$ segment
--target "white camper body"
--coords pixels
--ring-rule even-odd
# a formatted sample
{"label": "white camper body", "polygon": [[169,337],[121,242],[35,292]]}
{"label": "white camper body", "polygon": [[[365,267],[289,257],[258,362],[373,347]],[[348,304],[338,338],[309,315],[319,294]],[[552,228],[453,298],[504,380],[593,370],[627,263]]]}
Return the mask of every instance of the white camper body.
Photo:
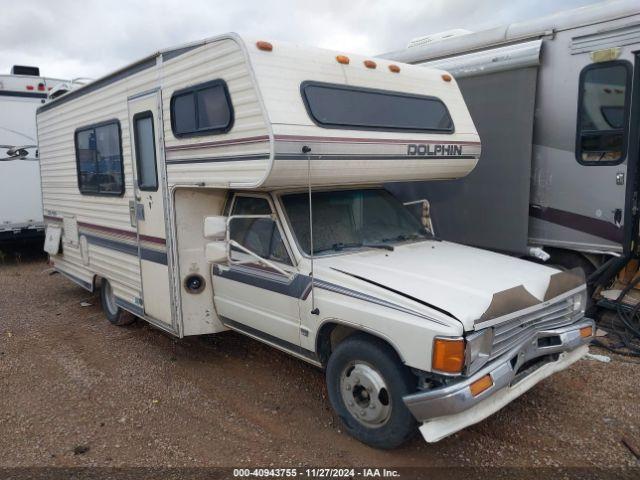
{"label": "white camper body", "polygon": [[[404,441],[420,420],[425,438],[432,442],[482,419],[546,376],[578,359],[585,351],[592,321],[584,318],[584,282],[579,276],[488,252],[439,241],[403,205],[379,186],[384,182],[453,179],[470,173],[480,156],[480,141],[457,85],[446,72],[280,43],[252,42],[233,34],[157,53],[55,100],[38,110],[38,123],[47,249],[55,269],[90,291],[100,285],[104,311],[114,324],[125,324],[135,315],[176,336],[207,334],[233,329],[326,369],[332,404],[346,419],[348,432],[371,445],[391,447]],[[495,381],[482,396],[469,396],[471,382],[495,373]],[[527,373],[532,360],[540,367],[515,389],[510,385]],[[483,402],[494,394],[500,394],[500,402]],[[460,401],[447,406],[452,395]]]}
{"label": "white camper body", "polygon": [[39,172],[37,162],[38,158],[36,136],[36,109],[46,101],[49,92],[64,81],[40,76],[37,68],[15,66],[10,74],[0,76],[0,241],[9,241],[42,236],[44,232]]}

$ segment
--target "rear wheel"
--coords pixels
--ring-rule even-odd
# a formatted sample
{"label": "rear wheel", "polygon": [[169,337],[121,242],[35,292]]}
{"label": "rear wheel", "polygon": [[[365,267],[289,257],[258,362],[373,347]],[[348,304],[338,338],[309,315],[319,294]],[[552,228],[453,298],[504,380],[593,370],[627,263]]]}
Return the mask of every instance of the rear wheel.
{"label": "rear wheel", "polygon": [[119,326],[124,326],[132,323],[137,319],[134,315],[118,306],[116,302],[116,299],[111,286],[108,280],[103,279],[101,283],[100,295],[102,307],[108,320],[114,325]]}
{"label": "rear wheel", "polygon": [[402,363],[396,354],[388,345],[376,338],[361,334],[355,334],[339,344],[329,358],[326,375],[329,397],[332,406],[342,421],[348,433],[364,443],[377,448],[389,449],[399,446],[411,437],[416,431],[416,421],[403,402],[402,397],[415,391],[416,379]]}

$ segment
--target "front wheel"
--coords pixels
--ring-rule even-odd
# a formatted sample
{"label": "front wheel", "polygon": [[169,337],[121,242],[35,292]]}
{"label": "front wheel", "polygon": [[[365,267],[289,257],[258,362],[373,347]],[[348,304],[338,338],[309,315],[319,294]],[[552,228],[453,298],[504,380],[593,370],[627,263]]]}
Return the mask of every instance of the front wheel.
{"label": "front wheel", "polygon": [[416,431],[416,421],[403,402],[403,396],[415,392],[417,380],[389,346],[377,338],[362,334],[354,334],[340,343],[330,357],[327,365],[326,376],[329,398],[333,408],[341,419],[348,433],[364,443],[377,448],[388,449],[396,447],[408,440]]}

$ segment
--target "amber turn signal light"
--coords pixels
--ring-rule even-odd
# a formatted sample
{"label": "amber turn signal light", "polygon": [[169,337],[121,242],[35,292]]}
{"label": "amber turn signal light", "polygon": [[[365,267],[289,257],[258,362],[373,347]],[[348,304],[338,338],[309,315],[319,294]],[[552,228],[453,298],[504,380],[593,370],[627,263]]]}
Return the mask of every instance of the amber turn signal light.
{"label": "amber turn signal light", "polygon": [[474,382],[469,386],[471,393],[474,397],[478,396],[481,393],[493,386],[492,378],[490,374],[487,374]]}
{"label": "amber turn signal light", "polygon": [[336,55],[336,60],[338,63],[347,65],[350,61],[349,57],[348,57],[344,55],[338,55],[337,57]]}
{"label": "amber turn signal light", "polygon": [[273,50],[273,46],[271,43],[264,41],[259,41],[255,43],[257,44],[256,45],[259,50],[265,51],[269,51],[269,52]]}
{"label": "amber turn signal light", "polygon": [[366,60],[363,62],[366,67],[372,69],[374,69],[378,66],[377,65],[374,61],[368,60]]}
{"label": "amber turn signal light", "polygon": [[433,345],[432,368],[440,372],[456,374],[461,373],[464,365],[465,351],[464,339],[456,339],[436,338]]}
{"label": "amber turn signal light", "polygon": [[582,327],[580,330],[580,336],[583,338],[585,338],[593,336],[593,328],[592,326],[588,326],[586,327]]}

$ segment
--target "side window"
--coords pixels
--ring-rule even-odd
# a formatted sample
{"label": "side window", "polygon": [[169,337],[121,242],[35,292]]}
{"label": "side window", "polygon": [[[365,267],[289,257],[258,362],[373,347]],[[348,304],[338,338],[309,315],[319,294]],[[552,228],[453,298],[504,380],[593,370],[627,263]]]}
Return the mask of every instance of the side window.
{"label": "side window", "polygon": [[[263,258],[291,265],[291,260],[288,254],[276,223],[267,219],[237,219],[232,222],[231,238]],[[236,215],[270,215],[272,211],[269,203],[266,198],[243,196],[236,196],[231,214]]]}
{"label": "side window", "polygon": [[133,116],[135,155],[136,153],[137,181],[139,189],[145,191],[158,191],[158,183],[155,138],[153,119],[153,115],[151,111],[146,111]]}
{"label": "side window", "polygon": [[120,123],[116,120],[82,128],[75,131],[75,146],[78,186],[81,193],[89,195],[114,195],[119,196],[124,194],[124,184],[123,161],[121,142]]}
{"label": "side window", "polygon": [[228,132],[233,124],[233,109],[226,82],[219,79],[177,91],[172,96],[170,106],[171,124],[174,135],[178,137],[218,134]]}
{"label": "side window", "polygon": [[589,65],[583,69],[580,76],[576,147],[576,157],[579,163],[590,165],[617,164],[622,162],[626,156],[627,128],[630,106],[630,94],[631,71],[628,62],[617,61]]}

